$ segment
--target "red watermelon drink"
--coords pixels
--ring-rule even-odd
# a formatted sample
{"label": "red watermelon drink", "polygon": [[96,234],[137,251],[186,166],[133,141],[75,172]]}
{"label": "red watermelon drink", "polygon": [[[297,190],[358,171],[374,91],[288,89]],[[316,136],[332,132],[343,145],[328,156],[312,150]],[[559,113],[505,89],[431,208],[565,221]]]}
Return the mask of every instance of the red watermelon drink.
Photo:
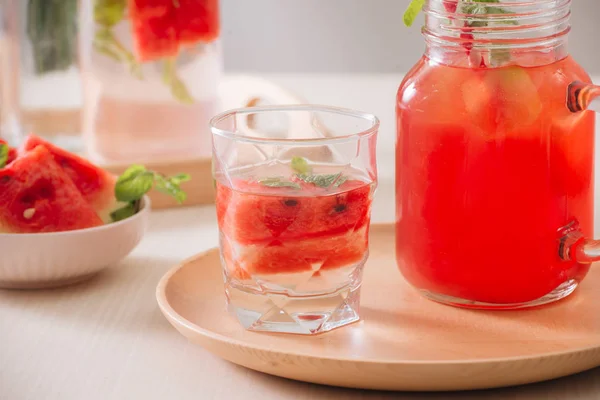
{"label": "red watermelon drink", "polygon": [[220,247],[228,305],[230,310],[246,328],[251,330],[308,334],[322,333],[358,320],[359,293],[364,265],[368,257],[368,240],[371,206],[376,183],[374,151],[377,123],[375,117],[327,107],[315,108],[317,112],[326,112],[341,120],[348,119],[364,126],[357,131],[340,131],[339,137],[323,138],[308,125],[299,138],[277,139],[290,133],[291,129],[276,129],[275,139],[268,138],[275,133],[253,129],[252,134],[239,128],[229,131],[231,121],[249,114],[270,128],[286,114],[306,116],[305,121],[312,120],[310,105],[297,107],[255,108],[223,114],[213,119],[216,205],[220,236]]}
{"label": "red watermelon drink", "polygon": [[[397,98],[396,197],[397,217],[396,254],[399,268],[407,281],[427,297],[439,302],[461,307],[491,309],[511,309],[535,306],[562,299],[574,291],[598,256],[590,251],[598,243],[585,240],[593,235],[594,181],[593,174],[595,113],[582,112],[580,100],[590,93],[598,93],[584,69],[568,54],[566,43],[570,2],[509,1],[479,2],[429,0],[425,2],[427,51],[400,85]],[[411,8],[424,3],[413,1]],[[409,22],[413,14],[409,8]]]}
{"label": "red watermelon drink", "polygon": [[219,1],[212,0],[82,0],[80,15],[80,48],[84,93],[83,125],[88,153],[97,161],[127,162],[194,157],[209,157],[211,153],[211,138],[208,123],[211,117],[216,114],[218,105],[218,90],[221,74]]}

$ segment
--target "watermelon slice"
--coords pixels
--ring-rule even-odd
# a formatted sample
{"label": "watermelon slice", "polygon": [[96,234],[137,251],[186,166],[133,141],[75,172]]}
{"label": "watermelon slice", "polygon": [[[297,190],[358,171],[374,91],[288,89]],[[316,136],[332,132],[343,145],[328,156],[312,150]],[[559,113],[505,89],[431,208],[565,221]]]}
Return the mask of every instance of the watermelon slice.
{"label": "watermelon slice", "polygon": [[290,273],[310,271],[312,269],[326,270],[350,266],[361,261],[366,256],[368,249],[368,227],[366,226],[361,229],[344,234],[312,239],[288,241],[267,246],[257,245],[242,246],[235,254],[231,246],[224,247],[223,255],[226,263],[236,276],[251,276],[257,274]]}
{"label": "watermelon slice", "polygon": [[30,151],[41,145],[45,147],[53,156],[55,160],[63,169],[69,178],[70,177],[85,199],[92,207],[101,219],[106,223],[112,222],[110,215],[111,212],[125,205],[125,203],[118,202],[115,197],[114,189],[117,177],[108,172],[96,166],[85,159],[60,148],[34,135],[30,135],[26,140],[23,146],[24,151]]}
{"label": "watermelon slice", "polygon": [[230,277],[250,279],[254,274],[297,273],[315,270],[325,270],[350,266],[361,261],[368,252],[368,229],[371,201],[371,185],[358,180],[349,180],[343,183],[332,193],[329,189],[298,181],[300,189],[287,187],[265,187],[261,183],[235,180],[232,187],[217,184],[217,218],[222,235],[221,244],[223,259]]}
{"label": "watermelon slice", "polygon": [[220,28],[218,0],[129,0],[129,15],[134,42],[136,58],[141,62],[149,61],[176,56],[181,45],[190,45],[199,42],[210,42],[218,37]]}
{"label": "watermelon slice", "polygon": [[[241,244],[267,244],[276,241],[325,237],[346,232],[363,227],[368,221],[371,198],[371,186],[359,180],[348,180],[338,187],[339,192],[335,194],[328,194],[323,190],[311,184],[304,185],[302,191],[304,195],[300,196],[286,188],[270,188],[273,193],[263,194],[268,190],[258,183],[235,181],[236,191],[224,185],[217,184],[217,216],[221,231],[231,239]],[[306,195],[311,190],[313,195]]]}
{"label": "watermelon slice", "polygon": [[95,211],[87,202],[67,174],[56,162],[52,154],[43,146],[38,147],[22,155],[6,167],[0,170],[0,232],[13,233],[33,233],[66,231],[94,227],[103,225],[103,221],[99,218]]}
{"label": "watermelon slice", "polygon": [[[15,148],[9,147],[8,157],[5,165],[7,165],[9,164],[17,158],[17,152]],[[5,141],[1,139],[0,140],[0,145],[7,145],[9,144]]]}
{"label": "watermelon slice", "polygon": [[176,8],[175,17],[175,25],[177,29],[178,39],[180,44],[192,45],[198,42],[210,42],[214,40],[219,36],[220,26],[219,4],[218,0],[177,0],[180,6]]}

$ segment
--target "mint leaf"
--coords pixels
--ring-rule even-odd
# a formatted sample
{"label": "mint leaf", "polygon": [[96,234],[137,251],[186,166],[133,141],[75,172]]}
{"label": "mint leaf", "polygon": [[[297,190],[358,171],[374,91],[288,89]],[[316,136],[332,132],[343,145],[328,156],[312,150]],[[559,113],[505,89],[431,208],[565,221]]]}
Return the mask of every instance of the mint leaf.
{"label": "mint leaf", "polygon": [[10,147],[6,144],[0,144],[0,168],[4,168],[5,167],[8,160],[9,148]]}
{"label": "mint leaf", "polygon": [[510,50],[504,49],[493,49],[489,51],[490,64],[493,66],[499,66],[504,64],[511,60],[511,54]]}
{"label": "mint leaf", "polygon": [[189,180],[192,178],[187,174],[178,174],[172,177],[167,177],[159,173],[148,170],[143,165],[135,164],[129,167],[117,180],[115,187],[115,196],[118,201],[128,203],[127,205],[111,213],[111,217],[114,222],[130,217],[139,211],[141,204],[141,200],[146,193],[150,191],[153,187],[158,191],[173,196],[180,203],[184,202],[187,197],[186,193],[181,189],[180,184]]}
{"label": "mint leaf", "polygon": [[136,164],[132,164],[134,165],[129,166],[118,179],[117,182],[124,181],[132,178],[142,173],[147,171],[146,167],[142,165]]}
{"label": "mint leaf", "polygon": [[347,181],[348,177],[346,176],[342,176],[335,182],[334,187],[338,187],[340,186]]}
{"label": "mint leaf", "polygon": [[162,193],[173,196],[180,204],[186,200],[187,196],[185,192],[180,188],[180,183],[184,182],[189,180],[189,175],[184,174],[180,174],[172,178],[168,178],[162,175],[158,174],[154,174],[154,178],[155,186],[156,190]]}
{"label": "mint leaf", "polygon": [[134,164],[127,169],[118,179],[115,186],[115,195],[117,200],[125,202],[135,201],[140,199],[154,187],[158,191],[172,196],[180,203],[186,200],[186,193],[180,188],[180,184],[191,179],[188,174],[179,174],[169,178],[159,173],[148,170],[142,165]]}
{"label": "mint leaf", "polygon": [[[493,7],[491,6],[487,8],[488,14],[494,15],[507,14],[511,14],[511,12],[506,10],[506,9],[499,7]],[[507,24],[516,25],[518,25],[518,21],[509,19],[504,19],[503,22]]]}
{"label": "mint leaf", "polygon": [[115,186],[115,195],[118,201],[128,202],[137,200],[143,197],[147,192],[151,190],[154,182],[154,175],[152,172],[148,171],[143,166],[135,165],[126,170],[123,175],[119,177]]}
{"label": "mint leaf", "polygon": [[305,182],[314,184],[319,187],[323,188],[327,188],[336,182],[337,186],[342,185],[337,183],[342,177],[342,172],[335,174],[324,174],[316,175],[298,174],[297,177]]}
{"label": "mint leaf", "polygon": [[109,27],[103,27],[96,31],[93,42],[94,47],[98,52],[107,56],[116,61],[122,61],[128,66],[130,74],[131,74],[138,79],[143,79],[143,75],[142,66],[137,61],[132,53],[118,40]]}
{"label": "mint leaf", "polygon": [[[500,3],[500,0],[463,0],[461,8],[461,13],[469,15],[491,15],[510,14],[511,12],[501,7],[491,6],[490,4]],[[472,27],[484,27],[489,25],[489,20],[481,19],[483,20],[472,21],[467,22],[467,26]],[[519,24],[514,20],[503,20],[503,22],[510,24]]]}
{"label": "mint leaf", "polygon": [[136,204],[136,202],[130,202],[125,206],[114,211],[110,215],[113,222],[117,222],[123,220],[132,216],[136,214],[139,209],[139,205]]}
{"label": "mint leaf", "polygon": [[173,177],[169,178],[173,183],[178,185],[184,182],[190,181],[191,180],[191,176],[188,174],[178,174]]}
{"label": "mint leaf", "polygon": [[[500,3],[500,0],[457,0],[460,5],[461,3],[461,13],[471,15],[503,14],[509,14],[504,8],[486,5],[492,3]],[[412,0],[405,12],[403,16],[403,22],[408,27],[412,26],[416,18],[423,8],[426,0]],[[468,27],[480,27],[487,26],[488,22],[484,21],[473,21],[468,23]],[[504,22],[512,24],[517,24],[517,22],[509,20]]]}
{"label": "mint leaf", "polygon": [[298,174],[308,174],[312,173],[312,168],[308,163],[303,157],[293,157],[291,161],[291,168]]}
{"label": "mint leaf", "polygon": [[176,69],[176,60],[171,58],[164,61],[162,76],[163,82],[170,87],[171,92],[172,96],[182,103],[189,104],[194,104],[194,99],[184,83],[177,74]]}
{"label": "mint leaf", "polygon": [[408,27],[412,26],[416,18],[421,11],[425,4],[425,0],[412,0],[405,12],[403,16],[403,20],[404,24]]}
{"label": "mint leaf", "polygon": [[272,177],[268,178],[265,178],[258,180],[258,183],[268,187],[278,187],[282,188],[284,187],[297,189],[301,189],[301,186],[297,183],[286,180],[280,177]]}
{"label": "mint leaf", "polygon": [[94,7],[94,21],[98,24],[108,27],[114,26],[124,18],[127,5],[127,0],[96,0]]}

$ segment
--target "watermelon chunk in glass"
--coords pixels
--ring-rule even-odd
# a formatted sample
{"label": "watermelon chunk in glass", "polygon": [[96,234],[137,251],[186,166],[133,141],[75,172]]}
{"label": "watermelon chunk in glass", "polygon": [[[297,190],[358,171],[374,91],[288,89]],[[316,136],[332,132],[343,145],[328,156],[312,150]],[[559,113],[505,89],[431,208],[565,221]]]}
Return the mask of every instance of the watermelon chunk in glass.
{"label": "watermelon chunk in glass", "polygon": [[311,184],[302,185],[303,196],[284,195],[276,188],[272,188],[266,196],[266,188],[258,183],[234,181],[235,190],[223,185],[217,185],[217,215],[220,228],[225,235],[241,244],[269,243],[274,240],[290,240],[325,237],[350,231],[364,226],[368,221],[371,199],[371,186],[359,180],[349,180],[340,185],[336,194],[332,194]]}
{"label": "watermelon chunk in glass", "polygon": [[218,0],[129,0],[129,16],[134,42],[136,58],[141,62],[152,61],[160,59],[173,57],[178,54],[181,45],[190,45],[200,42],[210,42],[218,37],[220,28]]}
{"label": "watermelon chunk in glass", "polygon": [[33,233],[66,231],[94,227],[103,225],[103,221],[99,218],[94,209],[86,200],[70,178],[58,164],[49,150],[42,146],[36,148],[21,155],[15,160],[0,171],[0,232],[11,233]]}
{"label": "watermelon chunk in glass", "polygon": [[258,183],[237,180],[232,184],[236,189],[217,183],[217,215],[221,236],[223,258],[231,276],[248,277],[255,274],[296,273],[318,269],[323,270],[352,266],[366,257],[368,246],[368,228],[370,212],[372,186],[359,180],[348,180],[333,191],[310,184],[302,184],[301,195],[288,188],[267,188]]}
{"label": "watermelon chunk in glass", "polygon": [[84,198],[91,206],[105,223],[111,222],[110,213],[115,210],[125,205],[117,201],[114,193],[117,177],[105,170],[93,164],[87,160],[54,145],[34,135],[30,135],[26,140],[23,146],[24,151],[30,151],[40,146],[45,147],[52,155],[57,163],[80,191]]}
{"label": "watermelon chunk in glass", "polygon": [[237,274],[244,273],[248,276],[256,274],[289,273],[309,271],[317,267],[320,271],[349,266],[359,262],[366,256],[368,248],[368,225],[360,229],[343,234],[317,238],[278,242],[271,245],[257,245],[241,246],[235,254],[230,244],[224,247],[224,258]]}

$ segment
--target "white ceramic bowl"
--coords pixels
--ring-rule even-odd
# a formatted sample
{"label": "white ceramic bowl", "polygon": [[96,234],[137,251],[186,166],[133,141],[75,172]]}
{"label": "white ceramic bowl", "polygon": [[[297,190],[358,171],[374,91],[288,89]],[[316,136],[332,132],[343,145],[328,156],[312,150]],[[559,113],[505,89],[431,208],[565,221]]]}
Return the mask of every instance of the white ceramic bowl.
{"label": "white ceramic bowl", "polygon": [[26,289],[55,287],[70,284],[87,279],[100,271],[117,263],[128,255],[140,242],[148,226],[148,218],[151,206],[148,196],[143,199],[141,209],[136,215],[118,222],[98,227],[63,232],[26,234],[0,234],[0,288]]}

